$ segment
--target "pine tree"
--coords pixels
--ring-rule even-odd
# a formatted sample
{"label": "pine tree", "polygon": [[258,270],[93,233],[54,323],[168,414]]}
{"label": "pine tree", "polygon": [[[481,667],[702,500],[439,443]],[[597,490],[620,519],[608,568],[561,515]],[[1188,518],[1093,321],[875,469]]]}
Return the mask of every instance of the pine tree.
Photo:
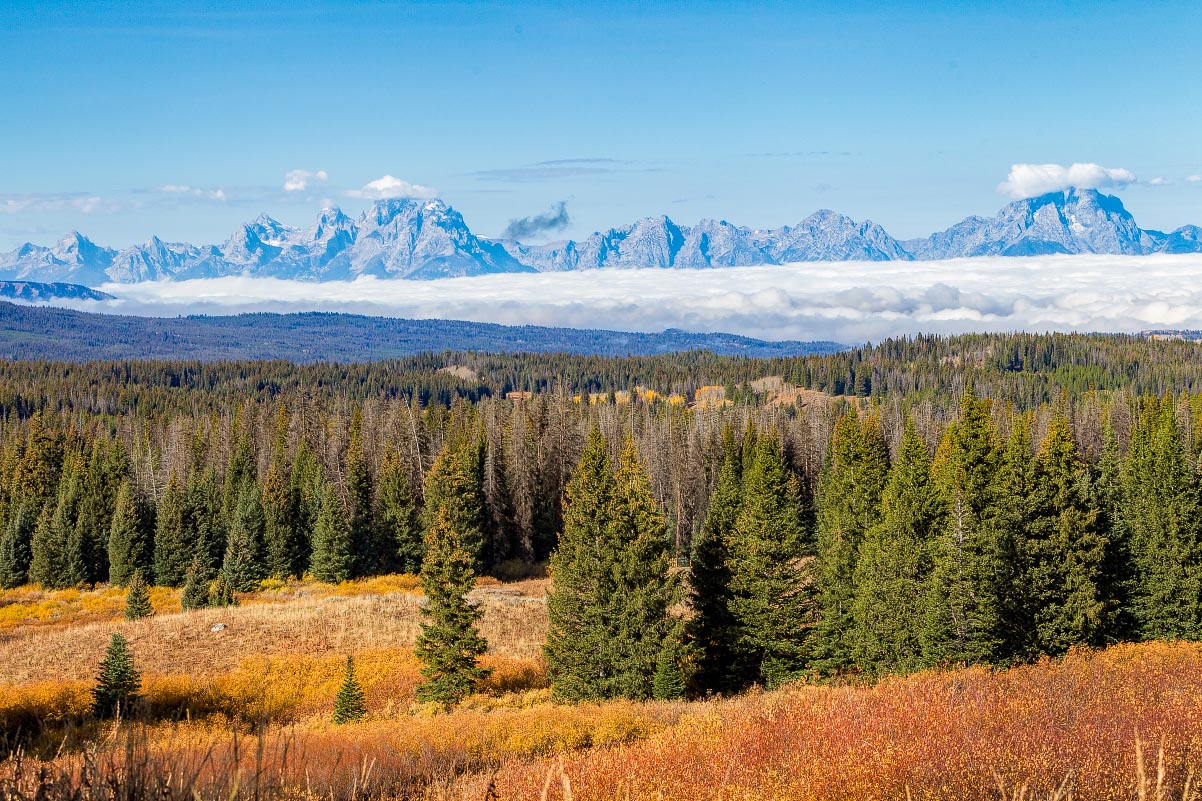
{"label": "pine tree", "polygon": [[251,481],[242,487],[230,517],[228,539],[223,561],[222,573],[236,591],[245,592],[254,591],[266,576],[263,541],[265,525],[265,520],[257,486]]}
{"label": "pine tree", "polygon": [[46,507],[35,528],[31,542],[31,560],[29,568],[29,580],[48,588],[66,588],[82,583],[87,576],[77,565],[77,560],[83,556],[72,553],[76,524],[83,492],[85,467],[81,462],[81,457],[74,455],[65,460],[57,495],[53,504]]}
{"label": "pine tree", "polygon": [[683,626],[677,625],[663,641],[657,657],[652,685],[652,697],[656,700],[676,700],[684,697],[687,690],[687,683],[682,665],[686,657],[687,646],[684,641]]}
{"label": "pine tree", "polygon": [[564,526],[558,548],[551,556],[550,567],[553,587],[547,598],[548,632],[544,649],[553,693],[558,699],[569,701],[599,700],[606,697],[608,681],[615,672],[606,657],[609,632],[605,615],[613,587],[609,549],[609,511],[612,507],[615,485],[606,444],[599,430],[595,427],[590,434],[577,467],[566,488],[563,512]]}
{"label": "pine tree", "polygon": [[1148,404],[1133,435],[1123,473],[1124,518],[1129,528],[1136,578],[1131,601],[1138,635],[1143,639],[1197,638],[1202,635],[1202,561],[1199,544],[1199,504],[1196,477],[1187,461],[1170,398]]}
{"label": "pine tree", "polygon": [[342,504],[333,486],[329,484],[324,491],[319,514],[314,527],[310,571],[320,581],[333,584],[348,580],[353,576],[354,559],[352,533]]}
{"label": "pine tree", "polygon": [[758,439],[750,467],[744,470],[743,499],[731,542],[732,594],[730,609],[736,621],[738,662],[744,685],[760,682],[775,687],[803,674],[809,658],[807,638],[814,621],[811,565],[812,546],[803,527],[804,509],[799,482],[788,473],[777,440],[765,436]]}
{"label": "pine tree", "polygon": [[362,411],[356,408],[352,416],[348,448],[346,455],[347,521],[351,534],[352,552],[354,556],[352,571],[354,576],[365,576],[382,572],[391,555],[377,551],[373,526],[373,491],[371,478],[363,448]]}
{"label": "pine tree", "polygon": [[1061,655],[1074,645],[1100,645],[1104,625],[1105,604],[1098,584],[1105,558],[1105,540],[1098,528],[1098,511],[1091,503],[1087,468],[1079,457],[1068,423],[1061,417],[1052,421],[1035,461],[1033,501],[1034,512],[1030,525],[1026,560],[1028,570],[1023,582],[1032,601],[1033,618],[1030,622],[1036,637],[1034,652],[1038,654]]}
{"label": "pine tree", "polygon": [[363,719],[367,715],[366,697],[355,676],[353,660],[348,654],[343,681],[335,697],[333,719],[334,724],[343,724]]}
{"label": "pine tree", "polygon": [[485,511],[483,487],[483,452],[476,437],[465,434],[449,440],[436,459],[426,477],[424,494],[425,504],[422,515],[423,527],[428,530],[439,512],[445,512],[449,522],[462,538],[464,546],[472,556],[475,569],[481,572],[485,567]]}
{"label": "pine tree", "polygon": [[227,546],[227,532],[222,505],[221,490],[216,472],[212,467],[202,471],[196,470],[190,475],[185,486],[185,494],[187,518],[195,529],[194,540],[194,555],[201,560],[204,579],[209,580],[215,578],[222,564]]}
{"label": "pine tree", "polygon": [[1103,640],[1107,643],[1133,640],[1137,634],[1131,599],[1136,587],[1135,567],[1131,547],[1130,528],[1125,513],[1122,462],[1120,458],[1117,438],[1108,415],[1103,430],[1103,450],[1092,482],[1093,504],[1099,511],[1099,529],[1105,537],[1105,555],[1099,579],[1099,589],[1104,607]]}
{"label": "pine tree", "polygon": [[743,681],[738,675],[731,675],[735,662],[734,651],[735,621],[729,607],[731,596],[730,543],[742,501],[742,458],[734,430],[728,426],[723,433],[724,456],[704,523],[693,543],[690,563],[689,604],[694,614],[688,626],[688,638],[697,648],[698,662],[694,679],[698,691],[703,694],[710,692],[730,693],[736,690]]}
{"label": "pine tree", "polygon": [[923,641],[924,661],[930,665],[995,661],[1001,646],[1000,582],[1004,572],[995,529],[986,521],[995,497],[995,481],[1001,460],[988,402],[977,399],[970,388],[962,399],[960,419],[947,428],[932,470],[945,512],[933,548],[933,569],[924,616]]}
{"label": "pine tree", "polygon": [[136,669],[125,638],[120,633],[113,633],[101,664],[97,682],[92,691],[93,699],[92,711],[98,718],[107,718],[119,714],[125,714],[139,699],[138,694],[141,688],[141,677]]}
{"label": "pine tree", "polygon": [[911,672],[922,666],[920,630],[931,567],[932,536],[942,511],[930,477],[931,457],[912,420],[907,421],[897,460],[890,472],[881,500],[881,521],[868,530],[861,548],[855,574],[855,595],[852,613],[854,628],[851,638],[857,667],[870,674]]}
{"label": "pine tree", "polygon": [[147,536],[144,514],[141,502],[131,484],[127,479],[122,483],[118,492],[111,525],[108,544],[109,582],[116,586],[126,586],[138,570],[147,570],[150,566],[152,546]]}
{"label": "pine tree", "polygon": [[154,609],[151,602],[149,589],[139,569],[134,575],[129,584],[126,600],[124,615],[127,620],[135,620],[154,615]]}
{"label": "pine tree", "polygon": [[289,488],[294,501],[294,570],[298,576],[309,568],[315,526],[321,507],[325,484],[321,469],[316,456],[303,439],[298,447],[292,463],[289,479]]}
{"label": "pine tree", "polygon": [[121,442],[114,440],[106,443],[98,441],[93,446],[88,464],[74,532],[69,541],[67,562],[74,584],[85,583],[93,584],[108,580],[110,571],[108,552],[108,543],[120,488],[129,475],[128,458]]}
{"label": "pine tree", "polygon": [[1000,453],[997,472],[992,481],[992,497],[983,514],[982,527],[994,550],[996,601],[996,646],[993,657],[995,662],[1026,660],[1039,653],[1038,637],[1032,622],[1038,602],[1029,583],[1032,566],[1032,520],[1034,516],[1035,467],[1030,450],[1030,428],[1026,416],[1016,415],[1012,418],[1010,435]]}
{"label": "pine tree", "polygon": [[195,544],[192,540],[193,527],[189,518],[184,489],[177,475],[173,474],[159,499],[155,521],[154,552],[154,575],[156,583],[162,586],[177,587],[184,581],[187,570],[195,554]]}
{"label": "pine tree", "polygon": [[218,574],[216,579],[209,589],[207,605],[216,608],[238,606],[238,601],[234,593],[235,589],[232,583],[227,577],[223,569]]}
{"label": "pine tree", "polygon": [[242,431],[243,425],[240,416],[236,416],[233,424],[235,441],[234,449],[226,466],[222,496],[222,510],[225,521],[231,524],[245,486],[257,483],[257,475],[255,454],[248,431]]}
{"label": "pine tree", "polygon": [[181,597],[181,608],[186,611],[202,608],[208,605],[209,593],[209,584],[205,577],[205,571],[202,562],[199,557],[194,557],[186,575]]}
{"label": "pine tree", "polygon": [[34,524],[33,517],[28,511],[26,505],[22,503],[10,510],[3,532],[0,536],[0,588],[11,589],[25,584],[28,578],[28,567],[30,559],[30,546]]}
{"label": "pine tree", "polygon": [[419,701],[436,703],[445,707],[455,704],[470,694],[490,672],[478,665],[479,658],[487,651],[487,643],[478,633],[475,624],[483,613],[465,597],[474,585],[473,560],[446,511],[440,511],[427,532],[421,584],[428,601],[421,611],[424,618],[414,651],[423,665],[421,673],[426,680],[415,690]]}
{"label": "pine tree", "polygon": [[817,573],[819,620],[814,633],[813,666],[830,673],[851,665],[855,644],[849,639],[853,628],[853,605],[855,594],[855,573],[862,543],[866,534],[879,520],[881,495],[888,475],[888,450],[875,415],[861,420],[853,413],[838,418],[832,435],[828,459],[820,482],[817,499]]}
{"label": "pine tree", "polygon": [[273,461],[265,476],[262,497],[265,524],[264,533],[266,566],[268,575],[283,579],[297,575],[297,566],[300,549],[297,537],[295,499],[287,474],[287,468],[280,457]]}
{"label": "pine tree", "polygon": [[54,525],[54,511],[52,505],[47,505],[38,517],[30,541],[30,560],[28,568],[28,579],[30,583],[36,584],[46,589],[58,588],[64,569],[65,544],[61,539]]}
{"label": "pine tree", "polygon": [[380,475],[375,522],[378,532],[376,538],[382,553],[388,553],[387,569],[408,573],[416,573],[420,570],[422,555],[422,529],[418,504],[406,469],[397,450],[390,447],[384,454]]}

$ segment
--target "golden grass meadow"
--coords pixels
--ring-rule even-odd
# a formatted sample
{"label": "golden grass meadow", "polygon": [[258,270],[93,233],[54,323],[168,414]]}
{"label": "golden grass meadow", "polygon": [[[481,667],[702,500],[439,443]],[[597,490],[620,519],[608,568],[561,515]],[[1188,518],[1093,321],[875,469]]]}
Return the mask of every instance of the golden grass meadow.
{"label": "golden grass meadow", "polygon": [[[482,582],[476,593],[486,611],[480,627],[492,646],[485,662],[494,671],[481,692],[446,714],[416,703],[413,691],[421,676],[411,647],[419,625],[416,584],[409,576],[390,576],[333,586],[302,582],[274,585],[231,608],[180,613],[175,591],[155,589],[156,616],[131,623],[120,618],[123,590],[45,592],[27,587],[0,594],[0,723],[13,745],[0,778],[3,798],[54,798],[54,785],[101,798],[131,797],[137,783],[155,782],[161,798],[233,798],[267,794],[295,798],[716,799],[1183,799],[1195,796],[1195,773],[1202,764],[1202,643],[1157,643],[1117,646],[1003,670],[976,668],[927,672],[877,683],[796,684],[780,690],[696,701],[559,705],[551,700],[539,651],[545,628],[544,581]],[[85,724],[93,673],[112,631],[125,633],[143,678],[146,720]],[[329,719],[347,654],[353,654],[371,713],[364,722],[336,726]]]}

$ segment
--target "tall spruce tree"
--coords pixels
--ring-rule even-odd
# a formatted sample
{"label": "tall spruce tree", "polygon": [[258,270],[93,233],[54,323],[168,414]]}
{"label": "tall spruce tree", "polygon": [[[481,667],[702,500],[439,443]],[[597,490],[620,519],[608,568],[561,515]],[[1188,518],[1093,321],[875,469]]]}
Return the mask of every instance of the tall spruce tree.
{"label": "tall spruce tree", "polygon": [[423,527],[428,530],[439,512],[445,512],[449,522],[463,539],[463,545],[472,556],[476,571],[483,571],[486,566],[485,509],[483,487],[484,453],[474,432],[465,432],[451,437],[435,460],[426,476],[422,517]]}
{"label": "tall spruce tree", "polygon": [[945,511],[933,547],[933,571],[924,612],[923,645],[924,659],[928,665],[991,662],[997,658],[1001,644],[1000,582],[1005,573],[996,530],[987,520],[995,495],[995,481],[1000,462],[996,431],[991,419],[989,402],[978,399],[970,388],[962,399],[959,419],[947,428],[933,466],[933,475]]}
{"label": "tall spruce tree", "polygon": [[202,608],[208,605],[209,581],[205,578],[206,572],[200,557],[194,557],[186,574],[183,589],[181,593],[181,607],[183,611],[187,611]]}
{"label": "tall spruce tree", "polygon": [[426,531],[425,557],[422,568],[421,585],[428,599],[421,612],[424,618],[414,651],[423,666],[421,671],[425,681],[416,688],[419,701],[451,706],[469,695],[490,672],[479,665],[479,658],[487,651],[487,643],[480,635],[475,625],[483,612],[466,598],[474,585],[473,559],[453,525],[447,511],[441,510]]}
{"label": "tall spruce tree", "polygon": [[1033,618],[1038,601],[1029,582],[1033,568],[1031,546],[1033,533],[1035,468],[1030,446],[1030,425],[1025,415],[1013,415],[1010,425],[1011,431],[999,455],[998,470],[993,479],[993,493],[981,522],[994,551],[997,620],[995,662],[1029,659],[1039,653],[1038,637],[1033,626]]}
{"label": "tall spruce tree", "polygon": [[120,488],[129,475],[129,461],[123,445],[117,440],[107,442],[97,441],[93,446],[88,464],[74,532],[68,548],[70,570],[77,579],[76,583],[96,583],[109,580],[108,543]]}
{"label": "tall spruce tree", "polygon": [[346,475],[348,525],[351,531],[352,549],[354,556],[353,574],[359,577],[383,572],[390,555],[378,551],[373,524],[373,491],[371,477],[363,447],[363,423],[361,410],[355,409],[350,425],[349,440],[345,461]]}
{"label": "tall spruce tree", "polygon": [[264,541],[265,519],[257,485],[252,481],[247,481],[241,488],[236,502],[230,513],[228,538],[222,566],[222,572],[235,590],[242,592],[254,591],[267,574],[264,553]]}
{"label": "tall spruce tree", "polygon": [[211,467],[204,470],[196,470],[191,473],[185,485],[185,496],[187,517],[194,529],[194,555],[201,559],[204,579],[210,580],[216,577],[222,563],[227,545],[227,532],[222,504],[221,487],[215,469]]}
{"label": "tall spruce tree", "polygon": [[854,626],[852,637],[856,667],[870,674],[903,673],[916,670],[922,666],[921,623],[931,570],[932,537],[942,510],[930,476],[931,460],[926,444],[919,435],[912,419],[908,418],[896,462],[891,469],[881,500],[881,521],[869,529],[862,544],[855,574],[855,594],[852,613]]}
{"label": "tall spruce tree", "polygon": [[109,583],[118,586],[126,586],[138,571],[148,571],[151,565],[152,543],[147,531],[146,518],[142,502],[130,482],[126,480],[121,485],[116,499],[108,541]]}
{"label": "tall spruce tree", "polygon": [[815,618],[812,566],[813,545],[804,527],[804,502],[799,481],[788,472],[776,438],[760,437],[743,479],[743,501],[731,540],[732,592],[730,608],[737,624],[737,659],[743,686],[758,682],[772,687],[803,675],[809,659],[808,637]]}
{"label": "tall spruce tree", "polygon": [[310,571],[315,578],[326,583],[339,583],[352,578],[355,561],[352,536],[346,513],[334,487],[328,484],[323,493],[320,508],[313,533]]}
{"label": "tall spruce tree", "polygon": [[262,498],[265,524],[264,533],[266,566],[269,575],[283,579],[298,575],[298,564],[301,550],[297,535],[295,496],[288,478],[288,468],[277,450],[277,456],[270,465],[264,479]]}
{"label": "tall spruce tree", "polygon": [[827,462],[820,482],[817,499],[817,573],[819,620],[814,632],[813,665],[823,671],[836,671],[850,666],[855,656],[852,639],[856,568],[865,534],[879,521],[881,497],[889,470],[888,449],[876,417],[872,414],[860,419],[854,412],[838,418],[833,432]]}
{"label": "tall spruce tree", "polygon": [[1129,524],[1125,511],[1122,463],[1117,439],[1109,414],[1104,421],[1102,455],[1095,468],[1092,484],[1093,504],[1099,511],[1099,529],[1105,537],[1105,556],[1099,580],[1099,588],[1104,606],[1103,641],[1109,643],[1132,640],[1136,635],[1136,624],[1131,600],[1135,591],[1136,579]]}
{"label": "tall spruce tree", "polygon": [[28,579],[28,567],[31,556],[30,551],[32,534],[35,523],[34,516],[29,512],[27,503],[18,503],[9,510],[3,531],[0,535],[0,588],[11,589],[25,584]]}
{"label": "tall spruce tree", "polygon": [[1032,507],[1033,512],[1028,531],[1025,585],[1031,601],[1032,618],[1030,622],[1036,638],[1034,652],[1038,654],[1061,655],[1074,645],[1096,645],[1101,643],[1105,622],[1105,602],[1099,584],[1105,559],[1105,540],[1098,528],[1099,516],[1090,496],[1088,469],[1080,458],[1068,422],[1057,417],[1051,423],[1035,460]]}
{"label": "tall spruce tree", "polygon": [[667,611],[681,599],[678,575],[669,571],[671,545],[664,516],[655,504],[649,476],[632,440],[628,438],[619,457],[610,509],[607,549],[613,586],[607,604],[605,619],[610,630],[606,645],[612,677],[606,684],[605,696],[641,700],[651,698],[659,659],[675,628],[675,620]]}
{"label": "tall spruce tree", "polygon": [[728,425],[723,433],[723,459],[704,523],[692,546],[689,580],[689,606],[694,614],[688,625],[688,638],[697,650],[697,667],[693,680],[699,693],[729,693],[737,690],[744,680],[738,675],[733,675],[736,662],[734,652],[736,622],[730,610],[731,591],[730,546],[742,501],[742,464],[741,447],[733,429]]}
{"label": "tall spruce tree", "polygon": [[192,539],[194,530],[188,511],[183,484],[176,474],[172,475],[158,502],[155,520],[154,553],[154,578],[159,585],[174,587],[182,583],[195,554],[195,544]]}
{"label": "tall spruce tree", "polygon": [[1133,436],[1123,472],[1124,519],[1129,528],[1136,575],[1132,603],[1138,637],[1144,639],[1199,638],[1202,634],[1202,554],[1199,547],[1199,505],[1197,479],[1186,458],[1171,399],[1167,397],[1161,402],[1148,402]]}
{"label": "tall spruce tree", "polygon": [[54,524],[54,505],[48,504],[37,518],[30,541],[30,559],[28,569],[28,579],[30,583],[37,584],[46,589],[58,588],[64,571],[65,544]]}
{"label": "tall spruce tree", "polygon": [[615,485],[606,443],[598,428],[594,428],[588,438],[576,469],[566,488],[563,511],[564,527],[557,550],[551,555],[550,566],[553,587],[547,598],[548,632],[544,649],[554,697],[568,701],[600,700],[606,697],[616,669],[608,662],[608,599],[612,596],[614,583],[611,569],[610,521]]}
{"label": "tall spruce tree", "polygon": [[423,549],[422,532],[418,502],[400,453],[394,447],[385,450],[380,475],[375,522],[377,530],[376,537],[381,553],[387,555],[384,569],[416,574],[420,569]]}

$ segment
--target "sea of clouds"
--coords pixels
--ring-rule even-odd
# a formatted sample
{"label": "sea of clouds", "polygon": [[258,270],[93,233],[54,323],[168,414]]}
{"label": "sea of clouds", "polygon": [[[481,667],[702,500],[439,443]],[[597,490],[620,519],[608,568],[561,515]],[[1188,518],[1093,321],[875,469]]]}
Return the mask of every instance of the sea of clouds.
{"label": "sea of clouds", "polygon": [[117,300],[74,302],[82,310],[136,315],[229,314],[253,311],[325,311],[414,318],[442,318],[501,323],[648,331],[676,328],[699,332],[720,331],[767,339],[832,340],[855,344],[901,334],[1028,330],[1132,332],[1150,328],[1202,328],[1202,255],[1157,255],[1140,257],[1104,256],[993,257],[926,262],[848,262],[699,270],[652,269],[587,271],[552,274],[512,274],[424,281],[361,279],[351,282],[314,283],[238,277],[188,281],[105,285]]}

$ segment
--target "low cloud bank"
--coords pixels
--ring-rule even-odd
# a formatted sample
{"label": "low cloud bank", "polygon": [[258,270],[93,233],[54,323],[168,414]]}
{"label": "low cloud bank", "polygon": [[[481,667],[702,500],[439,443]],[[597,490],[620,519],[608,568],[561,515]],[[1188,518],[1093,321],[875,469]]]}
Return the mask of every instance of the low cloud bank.
{"label": "low cloud bank", "polygon": [[88,311],[155,316],[252,312],[328,311],[400,317],[460,319],[486,322],[647,331],[677,328],[693,331],[721,331],[768,339],[826,339],[855,344],[903,334],[1027,330],[1132,332],[1148,328],[1202,328],[1202,255],[1159,255],[1151,256],[1059,256],[1024,258],[983,258],[928,262],[855,262],[699,270],[604,270],[535,275],[511,274],[421,282],[365,278],[352,282],[311,283],[242,277],[189,281],[105,285],[116,301],[72,301],[71,306]]}

